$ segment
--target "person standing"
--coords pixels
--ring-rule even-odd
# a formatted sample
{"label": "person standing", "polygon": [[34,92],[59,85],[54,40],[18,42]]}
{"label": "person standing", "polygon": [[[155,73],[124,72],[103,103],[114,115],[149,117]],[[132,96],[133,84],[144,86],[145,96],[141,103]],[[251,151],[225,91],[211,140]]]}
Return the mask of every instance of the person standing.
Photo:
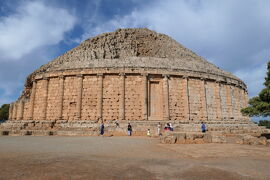
{"label": "person standing", "polygon": [[201,127],[202,133],[205,133],[206,131],[206,126],[203,121],[202,123],[201,121]]}
{"label": "person standing", "polygon": [[160,121],[157,126],[157,135],[160,136],[161,135],[161,131],[160,133],[161,129],[161,126]]}
{"label": "person standing", "polygon": [[128,132],[128,136],[131,136],[132,132],[132,125],[131,127],[130,123],[128,123],[128,129],[127,127]]}
{"label": "person standing", "polygon": [[172,123],[169,123],[170,132],[171,131],[175,130],[173,128],[173,127]]}
{"label": "person standing", "polygon": [[168,122],[164,128],[165,131],[170,131],[170,124]]}
{"label": "person standing", "polygon": [[150,137],[151,137],[150,129],[148,129],[147,132],[147,136]]}
{"label": "person standing", "polygon": [[104,135],[104,131],[105,127],[104,128],[104,123],[102,123],[100,127],[100,135],[103,136]]}
{"label": "person standing", "polygon": [[118,121],[115,121],[116,128],[120,127]]}

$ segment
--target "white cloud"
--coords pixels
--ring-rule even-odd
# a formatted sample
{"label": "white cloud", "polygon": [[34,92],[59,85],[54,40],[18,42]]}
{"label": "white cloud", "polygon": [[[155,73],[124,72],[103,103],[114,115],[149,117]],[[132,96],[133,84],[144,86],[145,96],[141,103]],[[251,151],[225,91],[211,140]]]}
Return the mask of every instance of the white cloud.
{"label": "white cloud", "polygon": [[[200,0],[191,0],[187,1],[171,0],[170,1],[158,0],[145,3],[147,1],[138,1],[145,4],[124,15],[122,10],[113,16],[104,18],[106,9],[100,7],[100,0],[87,2],[84,6],[87,6],[83,12],[80,6],[72,6],[77,3],[71,3],[72,7],[63,10],[62,1],[55,2],[56,1],[19,1],[23,4],[16,8],[15,13],[4,17],[0,17],[0,60],[1,64],[0,75],[0,84],[4,84],[9,81],[13,81],[13,84],[6,84],[10,89],[4,89],[0,87],[5,93],[0,96],[1,103],[10,99],[15,99],[7,92],[15,92],[14,88],[22,87],[15,82],[23,82],[25,77],[18,78],[18,76],[25,76],[43,63],[47,62],[49,54],[53,54],[50,50],[45,53],[40,51],[57,44],[63,40],[66,42],[78,42],[101,33],[113,31],[118,28],[137,27],[146,27],[169,35],[188,48],[209,60],[223,69],[234,73],[246,82],[248,86],[250,96],[255,96],[263,86],[263,83],[266,70],[266,63],[270,56],[270,12],[268,7],[270,7],[270,1],[266,0],[255,1],[253,0],[228,0],[224,1]],[[86,32],[81,36],[74,35],[72,41],[66,39],[64,35],[74,27],[77,22]],[[69,12],[74,12],[78,14],[77,18]],[[29,65],[23,65],[26,61]],[[10,60],[20,60],[15,62]],[[44,3],[52,3],[49,5]],[[39,59],[38,63],[35,59]]]}
{"label": "white cloud", "polygon": [[43,2],[38,2],[30,1],[20,5],[17,9],[15,14],[10,14],[9,16],[0,18],[0,50],[1,56],[0,60],[18,60],[23,56],[31,52],[37,48],[44,46],[57,44],[64,39],[64,34],[73,28],[77,19],[67,11],[68,10],[52,7],[46,6]]}
{"label": "white cloud", "polygon": [[13,97],[11,96],[18,91],[18,87],[22,87],[20,88],[21,90],[23,86],[23,82],[13,81],[8,81],[10,82],[6,82],[2,84],[1,82],[0,87],[0,91],[2,91],[0,95],[0,105],[9,103],[16,100],[18,98],[16,96],[16,99]]}
{"label": "white cloud", "polygon": [[263,65],[256,67],[254,67],[250,69],[242,69],[238,71],[236,71],[235,75],[242,79],[247,84],[249,91],[249,96],[252,97],[258,95],[259,92],[264,88],[263,84],[264,82],[264,78],[266,75],[266,64],[263,64]]}
{"label": "white cloud", "polygon": [[256,95],[263,86],[264,77],[266,70],[265,64],[269,60],[270,54],[270,33],[268,32],[270,28],[270,1],[266,0],[257,1],[249,0],[233,0],[221,1],[203,0],[205,1],[195,0],[186,1],[172,0],[168,1],[158,0],[143,8],[135,9],[124,16],[115,16],[107,22],[96,22],[96,26],[86,29],[86,33],[82,37],[83,40],[100,33],[113,31],[118,28],[135,27],[146,27],[169,35],[185,46],[225,70],[234,73],[245,81],[249,88],[250,94],[252,96]]}

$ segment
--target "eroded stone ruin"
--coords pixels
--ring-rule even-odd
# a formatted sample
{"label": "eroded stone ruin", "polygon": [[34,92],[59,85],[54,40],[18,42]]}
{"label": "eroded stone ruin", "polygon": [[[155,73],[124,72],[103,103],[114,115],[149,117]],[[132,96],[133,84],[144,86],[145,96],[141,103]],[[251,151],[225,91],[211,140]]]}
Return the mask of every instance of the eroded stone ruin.
{"label": "eroded stone ruin", "polygon": [[[199,131],[199,124],[203,121],[208,125],[208,129],[213,131],[244,132],[258,132],[258,127],[251,122],[249,118],[240,113],[241,108],[246,107],[248,102],[247,88],[243,81],[230,73],[224,71],[197,55],[166,35],[157,33],[150,30],[149,29],[119,29],[115,32],[102,34],[85,41],[80,45],[42,66],[27,78],[24,91],[18,100],[11,104],[9,120],[4,124],[11,129],[10,133],[20,134],[31,131],[31,133],[76,134],[82,135],[95,133],[100,123],[105,122],[108,131],[114,134],[124,134],[128,122],[132,123],[135,134],[145,134],[147,128],[154,130],[158,122],[164,123],[172,122],[178,131]],[[116,120],[122,128],[113,126]]]}

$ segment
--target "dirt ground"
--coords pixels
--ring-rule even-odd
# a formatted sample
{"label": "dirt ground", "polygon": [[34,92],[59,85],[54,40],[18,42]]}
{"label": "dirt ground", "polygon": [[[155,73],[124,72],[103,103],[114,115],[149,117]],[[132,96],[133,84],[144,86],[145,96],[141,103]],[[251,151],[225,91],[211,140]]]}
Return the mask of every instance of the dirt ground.
{"label": "dirt ground", "polygon": [[160,144],[158,139],[145,138],[139,137],[59,137],[55,136],[49,137],[34,137],[30,136],[16,137],[4,136],[0,138],[0,162],[1,166],[0,175],[0,179],[32,179],[36,180],[41,179],[54,179],[56,180],[67,179],[145,179],[149,180],[154,179],[212,180],[270,180],[270,147],[228,144],[201,144],[179,145],[168,145]]}

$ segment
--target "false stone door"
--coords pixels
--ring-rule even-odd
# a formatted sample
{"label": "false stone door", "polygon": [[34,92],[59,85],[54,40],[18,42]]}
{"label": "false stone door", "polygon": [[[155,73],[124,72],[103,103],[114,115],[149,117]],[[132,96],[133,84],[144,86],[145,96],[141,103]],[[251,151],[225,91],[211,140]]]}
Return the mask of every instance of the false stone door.
{"label": "false stone door", "polygon": [[149,115],[148,119],[151,120],[162,120],[163,118],[163,101],[162,94],[163,96],[162,85],[162,81],[154,80],[156,81],[149,81],[149,87],[148,96],[149,100],[148,103],[148,115]]}

